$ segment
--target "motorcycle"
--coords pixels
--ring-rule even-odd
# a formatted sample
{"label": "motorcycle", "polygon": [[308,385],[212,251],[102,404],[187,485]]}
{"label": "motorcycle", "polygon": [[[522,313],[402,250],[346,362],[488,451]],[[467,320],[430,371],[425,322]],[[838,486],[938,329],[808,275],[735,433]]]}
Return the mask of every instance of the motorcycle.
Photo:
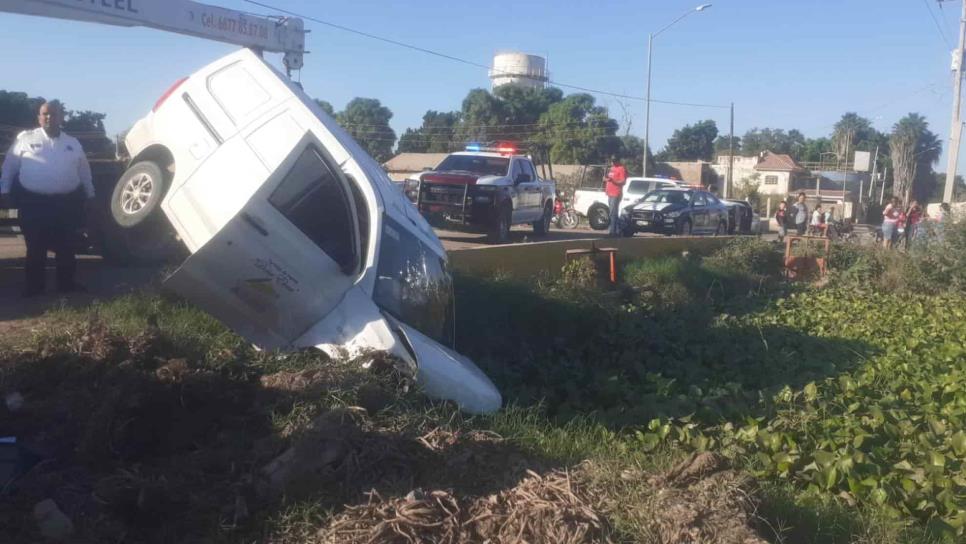
{"label": "motorcycle", "polygon": [[853,221],[849,219],[844,220],[834,220],[829,223],[827,230],[827,234],[829,238],[842,240],[845,241],[855,241],[855,235]]}
{"label": "motorcycle", "polygon": [[569,229],[573,229],[577,227],[579,223],[579,217],[573,208],[569,199],[564,198],[558,193],[555,198],[553,211],[552,222],[558,228]]}

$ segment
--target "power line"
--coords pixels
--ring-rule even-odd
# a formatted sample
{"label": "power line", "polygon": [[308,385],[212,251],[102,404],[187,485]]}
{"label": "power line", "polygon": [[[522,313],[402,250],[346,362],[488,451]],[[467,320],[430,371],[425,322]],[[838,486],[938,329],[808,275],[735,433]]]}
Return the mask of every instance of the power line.
{"label": "power line", "polygon": [[929,4],[929,0],[923,0],[924,6],[925,6],[941,37],[949,49],[953,47],[946,34],[945,30],[939,22]]}
{"label": "power line", "polygon": [[[296,17],[302,18],[326,26],[368,38],[448,60],[471,66],[508,74],[509,72],[496,69],[491,66],[445,53],[348,27],[335,23],[270,5],[256,0],[241,0],[247,3]],[[618,98],[640,101],[645,101],[644,97],[630,95],[559,82],[547,79],[549,85]],[[672,101],[653,99],[649,102],[671,105],[706,108],[729,109],[730,106]]]}

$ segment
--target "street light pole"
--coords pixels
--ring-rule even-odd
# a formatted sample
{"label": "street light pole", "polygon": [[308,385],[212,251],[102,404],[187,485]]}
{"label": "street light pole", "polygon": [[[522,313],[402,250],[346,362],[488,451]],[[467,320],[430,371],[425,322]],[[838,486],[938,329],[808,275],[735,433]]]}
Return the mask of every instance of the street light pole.
{"label": "street light pole", "polygon": [[712,3],[700,5],[693,9],[686,12],[656,32],[648,34],[648,62],[645,105],[645,122],[644,151],[642,176],[646,177],[648,173],[648,165],[647,156],[649,145],[649,124],[650,118],[652,58],[652,53],[653,39],[675,24],[693,13],[700,12],[711,7]]}
{"label": "street light pole", "polygon": [[649,34],[648,39],[648,47],[647,78],[645,106],[645,121],[644,146],[643,160],[642,177],[647,177],[648,173],[648,158],[650,107],[651,101],[650,97],[651,91],[652,55],[653,34]]}

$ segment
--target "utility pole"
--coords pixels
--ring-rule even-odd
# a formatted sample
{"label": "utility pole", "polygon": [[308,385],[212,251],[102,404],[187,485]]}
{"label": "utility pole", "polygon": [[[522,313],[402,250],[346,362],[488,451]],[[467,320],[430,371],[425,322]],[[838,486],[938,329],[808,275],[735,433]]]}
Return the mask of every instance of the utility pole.
{"label": "utility pole", "polygon": [[949,141],[947,171],[943,202],[952,202],[960,145],[960,138],[962,131],[962,125],[960,116],[961,94],[961,86],[963,78],[963,58],[966,53],[966,0],[963,0],[960,26],[959,45],[954,54],[953,66],[954,70],[954,89],[950,136]]}
{"label": "utility pole", "polygon": [[730,130],[729,153],[729,160],[728,175],[723,194],[725,198],[729,198],[731,189],[733,185],[734,148],[734,105],[732,101],[730,108]]}

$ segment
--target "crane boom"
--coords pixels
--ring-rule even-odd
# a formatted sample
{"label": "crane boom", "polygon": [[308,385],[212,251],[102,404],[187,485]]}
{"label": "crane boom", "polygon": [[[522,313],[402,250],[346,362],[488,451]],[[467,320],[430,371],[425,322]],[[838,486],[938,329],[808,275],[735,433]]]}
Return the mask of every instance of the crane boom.
{"label": "crane boom", "polygon": [[284,53],[284,64],[288,70],[301,69],[303,62],[305,33],[302,20],[298,18],[267,18],[188,0],[0,0],[0,12],[6,12],[131,27],[141,26],[244,46],[255,50]]}

